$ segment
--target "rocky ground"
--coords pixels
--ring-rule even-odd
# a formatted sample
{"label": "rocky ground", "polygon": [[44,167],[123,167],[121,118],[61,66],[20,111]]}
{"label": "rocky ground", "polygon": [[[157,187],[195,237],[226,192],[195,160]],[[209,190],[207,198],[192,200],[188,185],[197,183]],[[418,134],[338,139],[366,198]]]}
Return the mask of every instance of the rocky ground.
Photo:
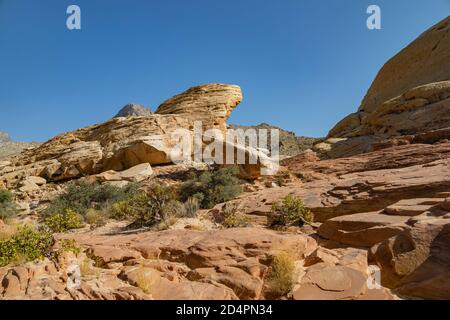
{"label": "rocky ground", "polygon": [[[246,150],[246,157],[253,152],[261,157],[257,164],[241,164],[238,173],[245,191],[237,198],[197,212],[193,217],[181,218],[162,231],[146,228],[126,228],[127,223],[110,220],[98,229],[88,225],[68,232],[53,234],[55,253],[69,242],[78,248],[37,261],[15,263],[0,268],[0,299],[332,299],[364,300],[377,299],[450,299],[450,122],[448,116],[450,108],[449,22],[449,17],[423,34],[384,66],[358,112],[346,118],[333,129],[326,140],[317,142],[308,149],[282,161],[278,174],[265,176],[260,173],[273,165],[264,150]],[[155,182],[160,185],[178,185],[192,174],[209,170],[209,165],[192,162],[173,164],[168,154],[171,148],[169,136],[175,127],[192,130],[194,121],[203,120],[205,128],[227,129],[226,119],[243,98],[240,88],[234,85],[210,84],[192,88],[162,103],[153,114],[115,118],[104,123],[60,135],[37,147],[0,162],[0,184],[13,192],[21,211],[18,221],[36,225],[42,208],[63,192],[70,181],[80,180],[104,184],[123,185],[132,182],[145,186]],[[269,224],[273,205],[288,195],[299,197],[314,216],[314,222],[275,228]],[[235,207],[245,218],[246,226],[227,228],[217,220],[231,207]],[[289,268],[289,290],[274,291],[274,273],[282,260]],[[0,235],[8,234],[15,226],[0,221]]]}

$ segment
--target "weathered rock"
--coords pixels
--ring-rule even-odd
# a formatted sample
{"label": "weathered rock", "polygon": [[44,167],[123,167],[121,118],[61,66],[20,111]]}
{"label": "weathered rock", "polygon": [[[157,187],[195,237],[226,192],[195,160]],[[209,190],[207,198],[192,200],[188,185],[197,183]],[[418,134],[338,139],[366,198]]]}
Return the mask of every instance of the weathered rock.
{"label": "weathered rock", "polygon": [[88,250],[87,254],[94,259],[97,263],[101,265],[105,265],[112,262],[123,262],[131,259],[135,259],[140,257],[139,253],[133,250],[129,250],[122,248],[117,248],[109,246],[94,246]]}
{"label": "weathered rock", "polygon": [[382,214],[378,212],[363,213],[337,217],[326,221],[319,227],[318,232],[322,237],[348,245],[369,247],[387,239],[400,233],[407,227],[406,223],[410,217],[398,216],[393,216]]}
{"label": "weathered rock", "polygon": [[198,268],[189,274],[188,273],[188,278],[192,280],[200,280],[204,279],[222,284],[232,289],[240,299],[260,299],[263,287],[263,282],[260,277],[252,276],[247,272],[237,267],[221,266],[214,268]]}
{"label": "weathered rock", "polygon": [[39,186],[33,182],[28,180],[26,180],[22,182],[21,181],[19,191],[27,193],[30,193],[39,190]]}
{"label": "weathered rock", "polygon": [[[157,113],[143,117],[119,117],[103,123],[60,135],[32,150],[28,150],[11,160],[11,164],[0,167],[0,180],[14,187],[23,177],[32,176],[42,177],[49,181],[57,181],[73,179],[101,173],[109,170],[123,171],[143,163],[154,165],[169,164],[178,159],[175,151],[179,148],[179,138],[174,133],[181,129],[187,130],[192,133],[195,121],[203,121],[203,129],[216,128],[226,130],[225,121],[233,109],[243,99],[239,86],[212,84],[192,88],[185,92],[167,101],[160,106]],[[255,164],[247,163],[240,165],[244,176],[252,178],[261,175],[260,170],[266,157],[261,153],[261,160]],[[208,148],[208,144],[205,140],[201,148]],[[261,151],[246,151],[248,154]],[[225,149],[227,144],[222,144]]]}
{"label": "weathered rock", "polygon": [[374,246],[371,250],[371,254],[370,258],[380,266],[382,270],[381,276],[382,284],[390,288],[395,288],[400,295],[432,299],[450,299],[450,223],[448,219],[426,219],[416,223],[411,227],[405,230],[401,233]]}
{"label": "weathered rock", "polygon": [[[425,32],[383,66],[361,104],[358,111],[348,116],[338,123],[329,133],[328,137],[345,137],[352,141],[359,137],[371,136],[375,139],[382,139],[387,137],[419,133],[449,127],[450,93],[450,53],[450,36],[448,31],[450,27],[450,18],[448,17]],[[335,156],[347,156],[356,154],[368,150],[373,142],[369,140],[357,148],[334,153]]]}
{"label": "weathered rock", "polygon": [[153,171],[151,165],[147,163],[142,163],[126,170],[119,172],[112,170],[106,171],[100,174],[90,177],[94,180],[100,182],[112,182],[125,181],[140,182],[147,179],[153,175]]}
{"label": "weathered rock", "polygon": [[429,212],[439,210],[438,205],[444,203],[445,199],[439,198],[417,198],[413,199],[402,200],[396,203],[385,208],[384,213],[392,215],[411,216],[416,216],[424,213],[425,212]]}
{"label": "weathered rock", "polygon": [[26,180],[27,181],[31,183],[33,183],[39,186],[45,185],[46,184],[46,180],[44,178],[33,176],[29,176],[31,177],[27,177]]}
{"label": "weathered rock", "polygon": [[156,114],[173,114],[182,116],[193,121],[203,121],[203,128],[217,128],[225,132],[226,128],[225,120],[230,116],[231,112],[242,100],[242,93],[240,87],[235,85],[215,84],[207,84],[193,87],[182,93],[171,98],[160,105],[156,111]]}
{"label": "weathered rock", "polygon": [[298,288],[294,292],[292,297],[296,300],[333,300],[356,299],[365,293],[367,289],[366,284],[366,276],[359,271],[348,267],[338,266],[330,266],[320,263],[314,266],[309,268],[304,275]]}

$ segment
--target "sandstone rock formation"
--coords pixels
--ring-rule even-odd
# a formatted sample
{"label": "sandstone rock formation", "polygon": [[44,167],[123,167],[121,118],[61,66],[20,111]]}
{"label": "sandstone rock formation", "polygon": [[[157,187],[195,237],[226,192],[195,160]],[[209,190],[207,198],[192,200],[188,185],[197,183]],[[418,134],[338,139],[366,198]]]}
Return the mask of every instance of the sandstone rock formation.
{"label": "sandstone rock formation", "polygon": [[[370,151],[372,144],[389,137],[413,134],[449,127],[450,101],[450,16],[425,32],[383,66],[362,102],[357,112],[348,116],[338,123],[328,134],[328,138],[345,138],[345,140],[330,144],[334,151],[328,157],[335,157],[346,156]],[[348,146],[342,148],[342,143]]]}
{"label": "sandstone rock formation", "polygon": [[149,116],[153,114],[150,110],[139,104],[138,104],[131,103],[126,105],[116,114],[114,118],[122,117],[141,116]]}
{"label": "sandstone rock formation", "polygon": [[371,250],[371,258],[382,267],[382,280],[385,285],[392,287],[397,287],[397,291],[400,295],[411,296],[428,299],[449,299],[450,295],[450,221],[447,216],[447,219],[417,219],[411,227],[406,229],[402,232],[374,246]]}
{"label": "sandstone rock formation", "polygon": [[[210,84],[192,88],[181,94],[165,102],[158,108],[157,113],[141,117],[118,117],[106,122],[59,135],[34,149],[25,151],[11,160],[11,164],[0,167],[0,181],[9,186],[15,186],[28,176],[38,176],[50,181],[63,181],[98,174],[109,170],[122,171],[141,164],[159,165],[172,163],[174,158],[172,152],[177,141],[172,134],[177,130],[181,129],[193,131],[195,120],[203,121],[203,129],[213,128],[226,129],[225,121],[242,98],[241,90],[238,86],[232,85]],[[252,153],[261,158],[255,163],[248,163],[240,165],[242,178],[254,179],[261,175],[261,167],[270,166],[271,162],[262,151],[249,149],[245,151],[247,159]],[[235,153],[242,147],[238,146],[233,149]],[[227,145],[224,141],[222,148],[226,149]],[[203,147],[208,147],[206,142]]]}
{"label": "sandstone rock formation", "polygon": [[25,176],[39,176],[51,181],[60,181],[99,173],[109,170],[121,171],[142,163],[161,164],[171,162],[169,152],[171,145],[170,133],[177,128],[189,128],[190,122],[183,118],[170,115],[154,115],[150,117],[115,118],[102,124],[80,129],[73,132],[61,134],[38,147],[32,150],[24,152],[12,160],[12,165],[0,169],[0,178],[8,183],[13,183]]}
{"label": "sandstone rock formation", "polygon": [[[132,299],[190,300],[195,299],[223,300],[240,299],[264,299],[268,292],[267,277],[274,257],[281,252],[289,252],[293,260],[298,262],[298,272],[293,297],[298,300],[327,298],[344,299],[370,299],[374,291],[383,299],[394,298],[388,291],[382,288],[372,289],[367,288],[368,273],[367,252],[357,249],[338,249],[334,250],[319,248],[313,238],[299,234],[291,234],[258,228],[237,228],[233,229],[206,231],[172,230],[125,235],[97,234],[91,231],[83,233],[59,235],[57,239],[74,239],[86,252],[78,255],[68,253],[59,258],[56,264],[47,260],[40,263],[29,263],[22,266],[0,268],[0,297],[4,299]],[[81,269],[80,275],[71,279],[71,271]]]}
{"label": "sandstone rock formation", "polygon": [[184,117],[193,121],[203,121],[203,128],[217,128],[223,131],[226,131],[226,120],[230,115],[232,111],[242,100],[242,93],[240,87],[235,85],[215,84],[207,84],[193,87],[182,93],[162,103],[155,112],[157,114],[172,114]]}

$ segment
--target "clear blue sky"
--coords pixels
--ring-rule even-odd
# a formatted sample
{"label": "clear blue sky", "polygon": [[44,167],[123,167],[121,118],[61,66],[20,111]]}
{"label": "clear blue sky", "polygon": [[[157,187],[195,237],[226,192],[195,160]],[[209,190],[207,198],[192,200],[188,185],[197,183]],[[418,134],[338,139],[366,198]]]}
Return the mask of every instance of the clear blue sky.
{"label": "clear blue sky", "polygon": [[[447,16],[450,11],[450,0],[330,0],[324,1],[280,0],[196,0],[122,1],[116,0],[40,0],[0,0],[0,131],[9,132],[14,139],[25,141],[49,139],[56,134],[103,121],[111,117],[127,102],[141,103],[154,110],[164,100],[194,85],[216,82],[239,84],[244,92],[244,101],[234,112],[229,122],[246,125],[268,122],[307,136],[324,136],[337,121],[356,109],[380,67],[392,56],[429,27]],[[69,31],[66,27],[66,7],[71,4],[80,5],[82,13],[82,31]],[[382,31],[369,31],[366,27],[366,8],[372,3],[382,8]]]}

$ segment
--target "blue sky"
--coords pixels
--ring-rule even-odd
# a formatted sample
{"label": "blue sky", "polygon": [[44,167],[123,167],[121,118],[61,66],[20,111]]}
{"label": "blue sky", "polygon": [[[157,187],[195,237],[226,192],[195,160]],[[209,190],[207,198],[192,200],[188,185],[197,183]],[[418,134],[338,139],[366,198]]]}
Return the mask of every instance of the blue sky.
{"label": "blue sky", "polygon": [[[40,0],[0,0],[0,131],[9,132],[14,139],[23,141],[46,140],[59,133],[107,120],[128,102],[141,103],[155,110],[162,101],[194,85],[217,82],[239,84],[244,91],[244,100],[233,113],[228,123],[249,125],[267,122],[306,136],[324,136],[333,125],[344,116],[355,111],[380,67],[391,57],[421,33],[448,15],[450,11],[450,0],[340,0],[313,1],[291,0],[197,0],[193,1],[177,0],[142,1],[134,0]],[[378,4],[382,11],[382,30],[372,32],[366,28],[366,10],[369,4]],[[82,30],[70,31],[66,28],[66,9],[72,3],[81,7]]]}

